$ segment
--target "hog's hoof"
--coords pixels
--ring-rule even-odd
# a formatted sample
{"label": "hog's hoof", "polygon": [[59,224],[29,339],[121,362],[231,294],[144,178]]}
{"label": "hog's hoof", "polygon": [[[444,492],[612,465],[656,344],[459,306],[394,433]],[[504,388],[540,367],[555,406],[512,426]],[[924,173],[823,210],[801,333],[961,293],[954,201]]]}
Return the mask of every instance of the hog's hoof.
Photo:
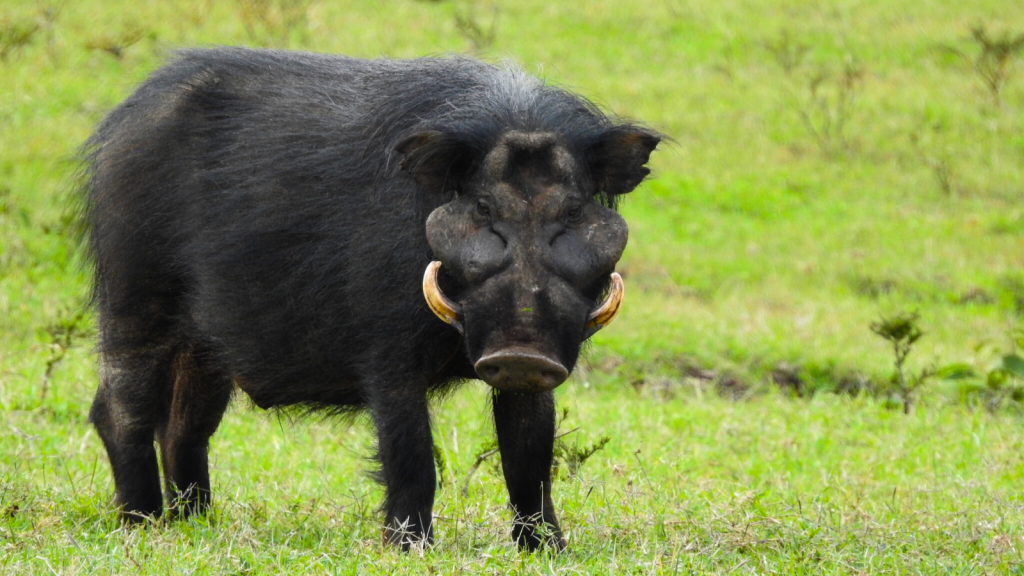
{"label": "hog's hoof", "polygon": [[514,527],[512,535],[520,549],[532,552],[539,550],[549,550],[558,553],[566,549],[567,543],[559,528],[546,524],[540,525],[518,525]]}
{"label": "hog's hoof", "polygon": [[426,534],[416,526],[407,522],[403,523],[391,522],[383,528],[382,537],[382,541],[384,545],[398,548],[405,552],[415,549],[425,549],[431,547],[433,543],[432,530],[428,530]]}

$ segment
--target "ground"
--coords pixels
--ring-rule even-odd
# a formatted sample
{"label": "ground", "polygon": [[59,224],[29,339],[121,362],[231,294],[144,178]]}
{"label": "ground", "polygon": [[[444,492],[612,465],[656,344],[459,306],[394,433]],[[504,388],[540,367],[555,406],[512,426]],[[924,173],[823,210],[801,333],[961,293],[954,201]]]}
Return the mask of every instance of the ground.
{"label": "ground", "polygon": [[[758,573],[1024,573],[1022,411],[1011,395],[1020,379],[986,384],[994,362],[1014,351],[1013,334],[1024,321],[1024,52],[1011,50],[1004,69],[985,59],[1024,32],[1024,6],[1002,1],[891,3],[874,0],[816,3],[779,0],[522,2],[239,0],[162,3],[13,1],[0,11],[0,573],[341,573]],[[79,146],[102,117],[177,47],[215,44],[273,46],[373,57],[406,57],[472,51],[493,62],[511,58],[533,73],[591,98],[609,112],[641,120],[672,138],[653,158],[654,177],[622,204],[632,236],[620,268],[628,288],[621,318],[595,337],[586,359],[557,395],[565,416],[555,497],[569,540],[569,553],[521,555],[508,538],[509,520],[496,456],[469,472],[492,440],[485,385],[474,381],[434,409],[440,473],[436,547],[406,556],[380,546],[379,489],[369,478],[372,431],[367,419],[313,419],[258,410],[238,396],[212,444],[214,510],[205,518],[126,531],[115,520],[109,466],[86,416],[97,381],[94,316],[86,308],[88,281],[68,208]],[[889,389],[894,354],[869,327],[880,318],[917,311],[923,335],[908,358],[908,373],[958,364],[972,367],[977,378],[927,381],[907,416]]]}

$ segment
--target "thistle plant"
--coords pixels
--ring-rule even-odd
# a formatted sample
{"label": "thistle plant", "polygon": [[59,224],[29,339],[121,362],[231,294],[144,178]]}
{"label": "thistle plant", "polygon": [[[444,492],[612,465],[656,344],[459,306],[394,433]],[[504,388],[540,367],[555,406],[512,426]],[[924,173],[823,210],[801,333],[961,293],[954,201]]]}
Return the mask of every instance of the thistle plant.
{"label": "thistle plant", "polygon": [[890,343],[894,356],[894,373],[891,380],[894,390],[902,405],[904,414],[909,414],[913,403],[916,399],[918,390],[931,378],[936,374],[934,368],[929,367],[917,372],[908,372],[905,366],[906,360],[913,349],[914,345],[924,334],[918,325],[919,316],[917,312],[909,313],[903,312],[870,324],[871,331]]}

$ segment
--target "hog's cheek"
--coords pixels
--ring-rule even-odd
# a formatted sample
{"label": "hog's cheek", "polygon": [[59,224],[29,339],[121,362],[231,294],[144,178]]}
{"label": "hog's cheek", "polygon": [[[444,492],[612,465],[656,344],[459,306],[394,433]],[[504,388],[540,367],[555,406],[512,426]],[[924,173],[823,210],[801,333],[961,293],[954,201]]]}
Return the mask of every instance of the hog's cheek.
{"label": "hog's cheek", "polygon": [[552,245],[551,261],[558,274],[580,289],[593,283],[613,271],[624,250],[628,235],[628,230],[624,220],[615,212],[602,208],[606,213],[598,213],[599,218],[588,218],[583,224],[558,236]]}
{"label": "hog's cheek", "polygon": [[426,231],[427,241],[433,253],[445,265],[450,266],[459,259],[464,248],[464,242],[478,230],[473,220],[471,213],[462,202],[453,201],[438,208],[431,212],[426,223]]}
{"label": "hog's cheek", "polygon": [[551,262],[557,274],[578,288],[589,284],[601,273],[597,251],[591,246],[587,244],[577,231],[570,231],[558,236],[552,245],[551,254]]}
{"label": "hog's cheek", "polygon": [[586,244],[592,247],[602,266],[612,269],[621,257],[628,240],[628,228],[624,219],[616,212],[610,209],[602,207],[596,207],[587,220],[586,224],[580,228],[580,234]]}
{"label": "hog's cheek", "polygon": [[502,238],[488,228],[479,229],[463,243],[459,258],[463,276],[471,283],[478,283],[501,270],[509,264],[510,255]]}

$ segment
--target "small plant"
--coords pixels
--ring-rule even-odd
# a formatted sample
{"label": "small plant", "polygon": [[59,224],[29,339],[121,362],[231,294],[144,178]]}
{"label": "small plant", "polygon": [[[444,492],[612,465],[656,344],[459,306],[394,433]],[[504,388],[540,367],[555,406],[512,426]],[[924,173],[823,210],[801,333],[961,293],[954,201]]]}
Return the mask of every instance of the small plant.
{"label": "small plant", "polygon": [[597,452],[603,449],[610,441],[610,437],[603,436],[595,442],[581,447],[578,443],[570,445],[566,442],[556,442],[552,475],[555,478],[561,470],[565,470],[568,478],[575,478],[583,464]]}
{"label": "small plant", "polygon": [[91,330],[87,325],[86,310],[81,307],[75,313],[67,311],[55,322],[46,327],[45,331],[49,341],[47,347],[49,351],[41,389],[41,398],[45,398],[49,389],[54,371],[66,356],[69,350],[78,345],[80,339],[91,335]]}
{"label": "small plant", "polygon": [[432,445],[432,450],[434,462],[438,473],[437,476],[438,484],[439,488],[443,488],[445,483],[445,473],[448,469],[448,465],[446,455],[442,447],[435,441]]}
{"label": "small plant", "polygon": [[240,18],[250,39],[256,43],[264,43],[268,40],[272,43],[287,45],[291,34],[296,34],[304,41],[308,32],[308,15],[316,0],[236,0]]}
{"label": "small plant", "polygon": [[[603,449],[610,442],[610,437],[603,436],[595,442],[581,447],[578,442],[570,444],[562,439],[579,430],[578,426],[568,431],[556,434],[555,438],[554,455],[552,470],[552,478],[557,477],[560,471],[564,469],[568,478],[575,478],[583,464],[597,452]],[[569,415],[569,408],[563,408],[558,422],[557,429],[561,429]]]}
{"label": "small plant", "polygon": [[[582,447],[577,443],[570,445],[562,439],[578,431],[579,427],[563,432],[559,432],[569,415],[569,408],[563,408],[556,425],[556,429],[551,476],[553,480],[558,477],[560,471],[564,469],[568,478],[575,478],[583,464],[597,452],[603,449],[610,441],[610,437],[603,436],[598,441]],[[483,445],[478,451],[474,461],[463,482],[461,492],[465,497],[469,497],[469,484],[473,476],[484,463],[494,456],[500,453],[498,445],[494,439]],[[435,453],[435,463],[437,458]]]}
{"label": "small plant", "polygon": [[981,355],[992,359],[983,367],[968,363],[957,363],[940,368],[937,373],[939,377],[948,380],[963,381],[961,392],[963,398],[978,397],[987,411],[994,412],[1009,402],[1024,403],[1024,346],[1024,327],[1019,327],[1011,333],[1009,352],[1002,352],[988,344],[982,344],[975,348]]}
{"label": "small plant", "polygon": [[46,2],[37,2],[37,21],[40,25],[40,31],[45,37],[46,47],[51,60],[55,59],[56,40],[55,27],[57,20],[64,8],[66,0],[56,0],[52,3]]}
{"label": "small plant", "polygon": [[870,327],[873,332],[890,343],[894,356],[894,373],[891,381],[894,388],[894,392],[902,405],[904,414],[909,414],[913,403],[916,399],[918,390],[930,379],[936,375],[936,371],[932,368],[926,368],[916,373],[908,373],[905,367],[905,363],[915,344],[924,334],[918,325],[919,314],[915,313],[900,313],[871,324]]}
{"label": "small plant", "polygon": [[835,66],[820,65],[812,67],[803,67],[804,58],[811,52],[811,47],[794,39],[786,30],[777,38],[764,43],[765,47],[774,57],[788,78],[787,97],[801,123],[823,152],[830,154],[838,150],[844,151],[850,149],[846,134],[847,127],[856,110],[864,84],[865,70],[856,57],[847,54],[838,70]]}
{"label": "small plant", "polygon": [[456,10],[454,17],[456,28],[462,37],[470,43],[470,50],[474,53],[479,53],[488,50],[493,44],[496,38],[499,10],[496,6],[492,8],[490,21],[489,25],[484,26],[474,6],[470,4],[470,7],[462,10]]}
{"label": "small plant", "polygon": [[130,22],[124,24],[118,32],[102,34],[92,38],[85,43],[85,48],[105,52],[109,54],[118,60],[122,60],[127,49],[136,44],[148,34],[139,23]]}
{"label": "small plant", "polygon": [[5,185],[0,185],[0,216],[4,216],[12,212],[13,204],[10,198],[12,193],[11,188]]}
{"label": "small plant", "polygon": [[0,62],[6,62],[17,51],[28,45],[41,28],[38,22],[27,20],[16,20],[5,17],[0,20]]}
{"label": "small plant", "polygon": [[1006,275],[999,279],[1000,291],[1002,293],[1000,300],[1004,301],[1008,307],[1012,309],[1013,313],[1019,317],[1024,317],[1024,276],[1016,275]]}
{"label": "small plant", "polygon": [[213,6],[213,0],[198,0],[194,2],[183,3],[180,5],[184,19],[188,23],[191,28],[196,28],[204,24],[208,19]]}
{"label": "small plant", "polygon": [[838,73],[823,67],[817,69],[808,77],[803,97],[796,99],[796,110],[803,125],[818,144],[822,151],[829,153],[839,149],[845,150],[850,147],[846,135],[846,128],[855,111],[863,85],[864,68],[852,58],[847,58]]}
{"label": "small plant", "polygon": [[924,160],[931,170],[941,191],[946,196],[952,196],[956,189],[955,182],[954,171],[952,167],[950,158],[947,156],[928,156]]}
{"label": "small plant", "polygon": [[47,51],[52,60],[55,39],[54,32],[55,23],[63,8],[63,0],[59,3],[48,3],[37,0],[35,13],[31,16],[25,15],[16,17],[11,15],[0,15],[0,63],[6,62],[17,53],[41,37],[44,39]]}
{"label": "small plant", "polygon": [[1011,64],[1024,50],[1024,33],[1013,35],[1006,31],[1000,37],[993,37],[984,25],[979,24],[971,29],[969,39],[976,47],[977,52],[973,56],[957,47],[948,45],[940,46],[942,53],[950,55],[966,65],[976,74],[996,106],[1000,106],[1002,90],[1010,76]]}
{"label": "small plant", "polygon": [[764,44],[765,49],[771,54],[782,69],[785,74],[789,75],[801,65],[805,56],[810,52],[810,46],[794,39],[790,34],[788,30],[783,30],[777,38],[765,41]]}
{"label": "small plant", "polygon": [[[930,170],[943,196],[950,197],[960,193],[961,189],[959,182],[958,172],[953,161],[953,154],[947,150],[936,150],[934,146],[927,146],[922,137],[921,131],[914,131],[909,136],[912,147],[919,158]],[[937,125],[932,127],[932,132],[937,133],[942,129]]]}
{"label": "small plant", "polygon": [[483,463],[499,452],[499,449],[496,440],[492,440],[483,445],[475,456],[474,462],[467,473],[462,486],[461,492],[464,497],[469,497],[469,485],[473,476]]}
{"label": "small plant", "polygon": [[690,12],[689,8],[683,0],[664,0],[664,3],[667,10],[672,17],[678,19],[686,18],[690,16]]}
{"label": "small plant", "polygon": [[995,38],[989,35],[984,26],[980,25],[971,29],[971,37],[981,50],[974,60],[974,69],[989,92],[997,106],[1001,103],[1001,89],[1008,78],[1010,61],[1024,50],[1024,33],[1013,36],[1005,32],[1001,37]]}

